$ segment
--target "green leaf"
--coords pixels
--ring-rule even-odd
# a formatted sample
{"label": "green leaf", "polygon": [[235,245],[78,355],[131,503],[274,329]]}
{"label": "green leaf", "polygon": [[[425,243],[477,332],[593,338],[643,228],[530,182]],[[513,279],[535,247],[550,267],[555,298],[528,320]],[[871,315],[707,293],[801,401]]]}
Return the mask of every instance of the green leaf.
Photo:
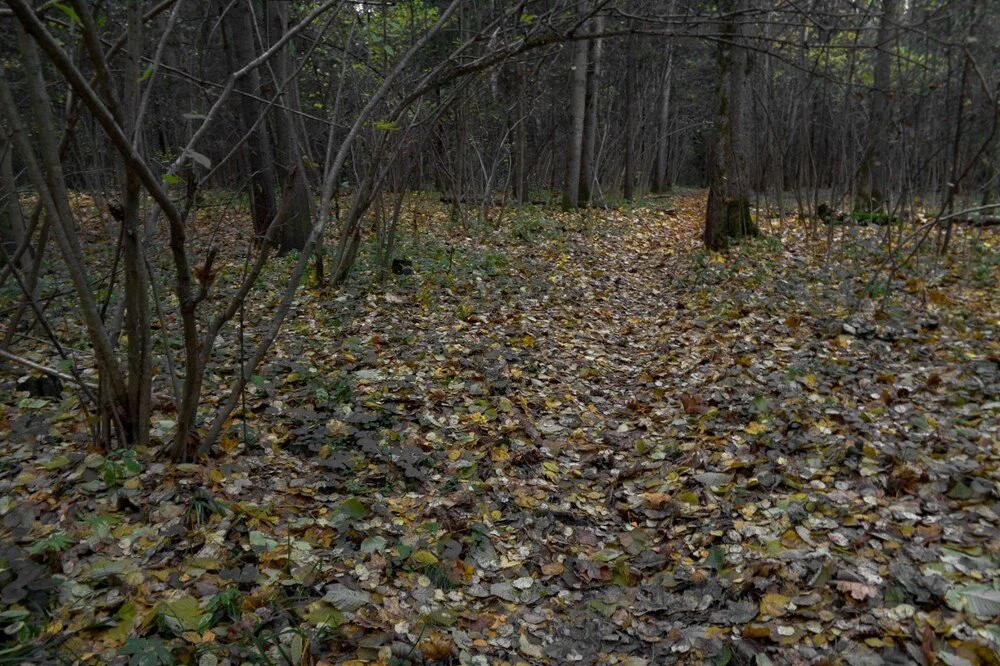
{"label": "green leaf", "polygon": [[350,498],[342,503],[338,510],[341,513],[352,519],[358,520],[364,518],[367,513],[367,509],[360,499],[356,498]]}
{"label": "green leaf", "polygon": [[66,456],[59,456],[52,459],[43,465],[44,469],[49,470],[53,470],[63,466],[71,462],[70,458]]}
{"label": "green leaf", "polygon": [[948,498],[959,500],[966,500],[972,498],[974,494],[973,490],[965,484],[960,481],[954,484],[947,494]]}
{"label": "green leaf", "polygon": [[142,470],[142,465],[132,456],[123,458],[125,469],[129,475],[138,475]]}
{"label": "green leaf", "polygon": [[610,562],[618,558],[622,555],[622,552],[614,549],[605,549],[595,553],[592,557],[593,560],[603,562]]}
{"label": "green leaf", "polygon": [[719,571],[725,567],[726,561],[726,552],[721,546],[714,546],[709,550],[709,554],[706,560],[706,563],[715,570]]}
{"label": "green leaf", "polygon": [[199,630],[205,615],[200,609],[198,600],[193,597],[186,595],[174,601],[161,604],[160,614],[167,626],[177,633]]}
{"label": "green leaf", "polygon": [[611,617],[617,609],[616,605],[608,603],[599,599],[593,599],[588,602],[588,606],[605,617]]}
{"label": "green leaf", "polygon": [[144,82],[151,78],[152,74],[153,74],[154,70],[152,66],[148,66],[142,73],[137,81],[140,83]]}
{"label": "green leaf", "polygon": [[727,666],[732,659],[733,655],[731,646],[727,643],[721,652],[714,658],[713,663],[717,666]]}
{"label": "green leaf", "polygon": [[336,627],[343,623],[343,617],[340,611],[326,603],[321,601],[311,604],[305,618],[307,622],[318,627]]}
{"label": "green leaf", "polygon": [[954,588],[948,591],[945,597],[947,604],[952,608],[956,610],[964,609],[979,619],[986,621],[1000,616],[1000,590],[995,589],[988,585],[978,584]]}
{"label": "green leaf", "polygon": [[65,3],[58,2],[53,5],[68,16],[72,21],[78,25],[82,25],[82,21],[80,17],[74,9]]}
{"label": "green leaf", "polygon": [[361,544],[360,547],[361,552],[368,554],[382,551],[386,548],[387,540],[381,536],[367,537]]}
{"label": "green leaf", "polygon": [[35,555],[45,553],[55,553],[63,551],[69,548],[73,543],[73,539],[67,534],[61,531],[57,531],[31,545],[28,549],[29,553]]}
{"label": "green leaf", "polygon": [[117,643],[124,641],[133,633],[135,626],[135,619],[138,614],[138,609],[136,604],[131,600],[125,602],[118,610],[114,616],[117,621],[117,625],[107,630],[104,635],[108,639]]}
{"label": "green leaf", "polygon": [[354,590],[341,584],[336,584],[331,586],[323,597],[323,601],[330,603],[336,608],[341,611],[348,612],[352,612],[356,611],[360,608],[371,603],[371,598],[369,594],[363,591]]}
{"label": "green leaf", "polygon": [[399,125],[391,121],[379,120],[374,123],[375,127],[380,130],[387,131],[396,131],[402,128]]}
{"label": "green leaf", "polygon": [[252,547],[267,550],[274,549],[278,544],[276,540],[269,538],[263,533],[259,531],[251,531],[249,534],[249,542]]}
{"label": "green leaf", "polygon": [[129,666],[172,666],[174,662],[172,655],[163,642],[159,639],[139,638],[130,638],[120,652],[130,656]]}
{"label": "green leaf", "polygon": [[426,623],[433,624],[438,626],[447,627],[453,626],[457,620],[456,616],[452,612],[445,608],[441,608],[430,612],[423,615],[422,618]]}
{"label": "green leaf", "polygon": [[412,554],[411,556],[413,560],[421,564],[427,565],[436,564],[439,560],[433,553],[426,549],[419,549]]}

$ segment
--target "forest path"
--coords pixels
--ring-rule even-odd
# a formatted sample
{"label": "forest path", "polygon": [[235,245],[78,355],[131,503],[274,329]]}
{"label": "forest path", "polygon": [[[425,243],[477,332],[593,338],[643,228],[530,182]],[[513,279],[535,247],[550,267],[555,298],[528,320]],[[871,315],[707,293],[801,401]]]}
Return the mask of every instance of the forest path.
{"label": "forest path", "polygon": [[[506,262],[477,254],[475,240],[465,246],[473,272],[458,276],[440,301],[423,300],[405,285],[366,306],[347,332],[375,345],[341,368],[359,377],[358,391],[394,413],[391,452],[378,453],[378,436],[360,433],[368,467],[353,480],[361,487],[384,484],[372,501],[389,506],[399,542],[443,556],[430,576],[395,574],[401,609],[449,609],[464,620],[449,634],[462,650],[508,660],[601,663],[616,656],[631,663],[694,663],[731,654],[738,664],[767,653],[786,664],[836,652],[852,664],[903,663],[920,653],[923,630],[941,614],[948,589],[956,609],[979,588],[963,587],[996,573],[997,516],[984,505],[996,470],[996,385],[996,298],[985,283],[954,285],[934,302],[962,309],[961,318],[928,303],[924,285],[902,292],[888,317],[877,317],[861,268],[875,264],[868,252],[880,245],[875,230],[845,230],[845,255],[824,265],[825,247],[795,230],[747,243],[724,256],[699,251],[704,197],[678,196],[674,214],[655,208],[562,215],[545,236],[489,239]],[[407,479],[405,492],[389,491],[393,479]],[[945,574],[928,571],[927,562],[938,562]]]}
{"label": "forest path", "polygon": [[[655,208],[580,214],[558,217],[562,232],[524,242],[490,239],[507,263],[459,277],[437,302],[405,287],[367,304],[346,332],[369,344],[336,365],[358,378],[354,411],[331,429],[350,433],[365,455],[331,454],[325,466],[356,473],[344,490],[364,490],[373,506],[386,507],[388,524],[376,519],[369,529],[398,544],[383,615],[416,638],[414,614],[442,612],[457,623],[441,633],[463,653],[516,662],[585,663],[748,663],[758,654],[792,664],[835,653],[851,664],[903,663],[920,657],[926,629],[966,600],[993,594],[975,585],[997,573],[998,517],[988,506],[991,484],[997,480],[996,329],[997,300],[986,283],[955,285],[934,302],[962,309],[961,317],[927,303],[926,288],[903,291],[889,317],[878,317],[858,267],[876,264],[866,253],[880,244],[873,230],[853,230],[842,263],[824,266],[825,247],[795,230],[747,243],[722,257],[699,251],[704,196],[678,196],[675,215]],[[392,412],[389,441],[362,424],[378,417],[365,404]],[[962,634],[976,643],[974,624]]]}
{"label": "forest path", "polygon": [[[971,248],[969,263],[925,271],[900,284],[880,314],[867,269],[878,264],[881,229],[845,229],[829,264],[825,246],[793,225],[715,256],[699,251],[704,195],[683,195],[669,202],[676,215],[654,205],[619,211],[525,213],[498,230],[468,228],[410,246],[417,274],[395,278],[378,294],[361,279],[344,290],[305,289],[265,368],[247,391],[247,429],[233,428],[214,457],[189,465],[166,465],[155,451],[139,452],[128,468],[86,450],[84,419],[40,399],[4,403],[10,437],[0,439],[10,493],[0,498],[4,519],[24,549],[57,535],[69,548],[44,561],[74,586],[47,611],[54,627],[116,627],[74,630],[72,649],[111,662],[130,634],[154,638],[190,657],[192,649],[236,664],[263,650],[275,664],[307,640],[318,664],[409,663],[625,665],[811,663],[822,656],[853,666],[918,663],[996,665],[1000,529],[996,500],[1000,479],[1000,299],[989,264],[997,255]],[[169,415],[156,416],[154,439],[170,436]],[[105,571],[115,571],[127,585],[107,584]],[[251,312],[248,326],[268,320]]]}

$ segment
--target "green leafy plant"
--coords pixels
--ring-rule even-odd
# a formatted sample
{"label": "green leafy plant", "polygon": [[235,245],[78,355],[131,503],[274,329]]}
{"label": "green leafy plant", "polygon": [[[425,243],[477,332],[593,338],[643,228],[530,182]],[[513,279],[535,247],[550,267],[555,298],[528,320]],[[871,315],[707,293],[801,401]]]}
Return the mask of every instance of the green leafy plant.
{"label": "green leafy plant", "polygon": [[208,626],[212,626],[226,619],[234,621],[240,617],[240,609],[239,607],[242,596],[239,590],[235,588],[230,588],[218,593],[211,598],[206,605],[205,610],[212,616]]}
{"label": "green leafy plant", "polygon": [[174,660],[170,651],[162,640],[154,638],[130,638],[121,649],[121,654],[129,657],[129,666],[173,666]]}
{"label": "green leafy plant", "polygon": [[28,552],[33,555],[58,553],[64,551],[73,545],[73,540],[69,535],[62,531],[57,531],[37,541],[28,548]]}
{"label": "green leafy plant", "polygon": [[132,476],[138,475],[142,470],[141,464],[137,461],[133,450],[125,450],[120,452],[114,457],[110,456],[102,463],[101,468],[102,477],[105,484],[109,489],[117,487],[126,479]]}
{"label": "green leafy plant", "polygon": [[199,489],[192,498],[191,502],[186,511],[185,516],[187,524],[193,527],[207,523],[213,515],[223,516],[230,512],[228,508],[222,503],[217,500],[205,489]]}

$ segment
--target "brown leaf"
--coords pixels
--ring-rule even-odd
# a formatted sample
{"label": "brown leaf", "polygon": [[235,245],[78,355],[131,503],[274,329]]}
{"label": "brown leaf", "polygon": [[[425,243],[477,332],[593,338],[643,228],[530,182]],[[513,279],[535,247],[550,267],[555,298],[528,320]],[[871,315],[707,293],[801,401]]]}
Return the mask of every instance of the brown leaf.
{"label": "brown leaf", "polygon": [[565,569],[564,565],[560,562],[550,562],[542,565],[541,570],[543,574],[548,576],[557,575],[561,574]]}
{"label": "brown leaf", "polygon": [[434,630],[417,645],[424,658],[432,661],[437,660],[443,660],[451,656],[454,651],[454,644],[449,636],[439,631]]}
{"label": "brown leaf", "polygon": [[771,629],[768,625],[749,624],[743,628],[743,638],[765,638],[770,636]]}
{"label": "brown leaf", "polygon": [[645,504],[651,509],[660,510],[670,505],[673,497],[668,493],[650,492],[646,492],[642,494],[642,498]]}
{"label": "brown leaf", "polygon": [[682,393],[678,397],[686,414],[698,414],[704,411],[704,408],[701,404],[701,396],[697,394]]}
{"label": "brown leaf", "polygon": [[863,601],[870,598],[875,598],[879,596],[879,590],[873,586],[858,582],[851,581],[837,580],[836,585],[837,589],[842,592],[848,594],[854,599],[858,601]]}
{"label": "brown leaf", "polygon": [[934,631],[929,625],[925,625],[922,632],[922,639],[920,649],[928,666],[935,666],[938,662],[936,651],[934,645]]}

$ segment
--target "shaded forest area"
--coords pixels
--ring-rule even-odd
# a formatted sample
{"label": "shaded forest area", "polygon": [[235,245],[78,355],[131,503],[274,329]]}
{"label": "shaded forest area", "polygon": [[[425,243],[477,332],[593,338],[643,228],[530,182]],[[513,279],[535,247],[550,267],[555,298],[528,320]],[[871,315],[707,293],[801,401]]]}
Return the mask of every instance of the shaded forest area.
{"label": "shaded forest area", "polygon": [[1000,663],[1000,168],[1000,5],[990,0],[64,0],[5,0],[0,5],[0,647],[0,664],[240,665],[800,664],[992,666]]}

